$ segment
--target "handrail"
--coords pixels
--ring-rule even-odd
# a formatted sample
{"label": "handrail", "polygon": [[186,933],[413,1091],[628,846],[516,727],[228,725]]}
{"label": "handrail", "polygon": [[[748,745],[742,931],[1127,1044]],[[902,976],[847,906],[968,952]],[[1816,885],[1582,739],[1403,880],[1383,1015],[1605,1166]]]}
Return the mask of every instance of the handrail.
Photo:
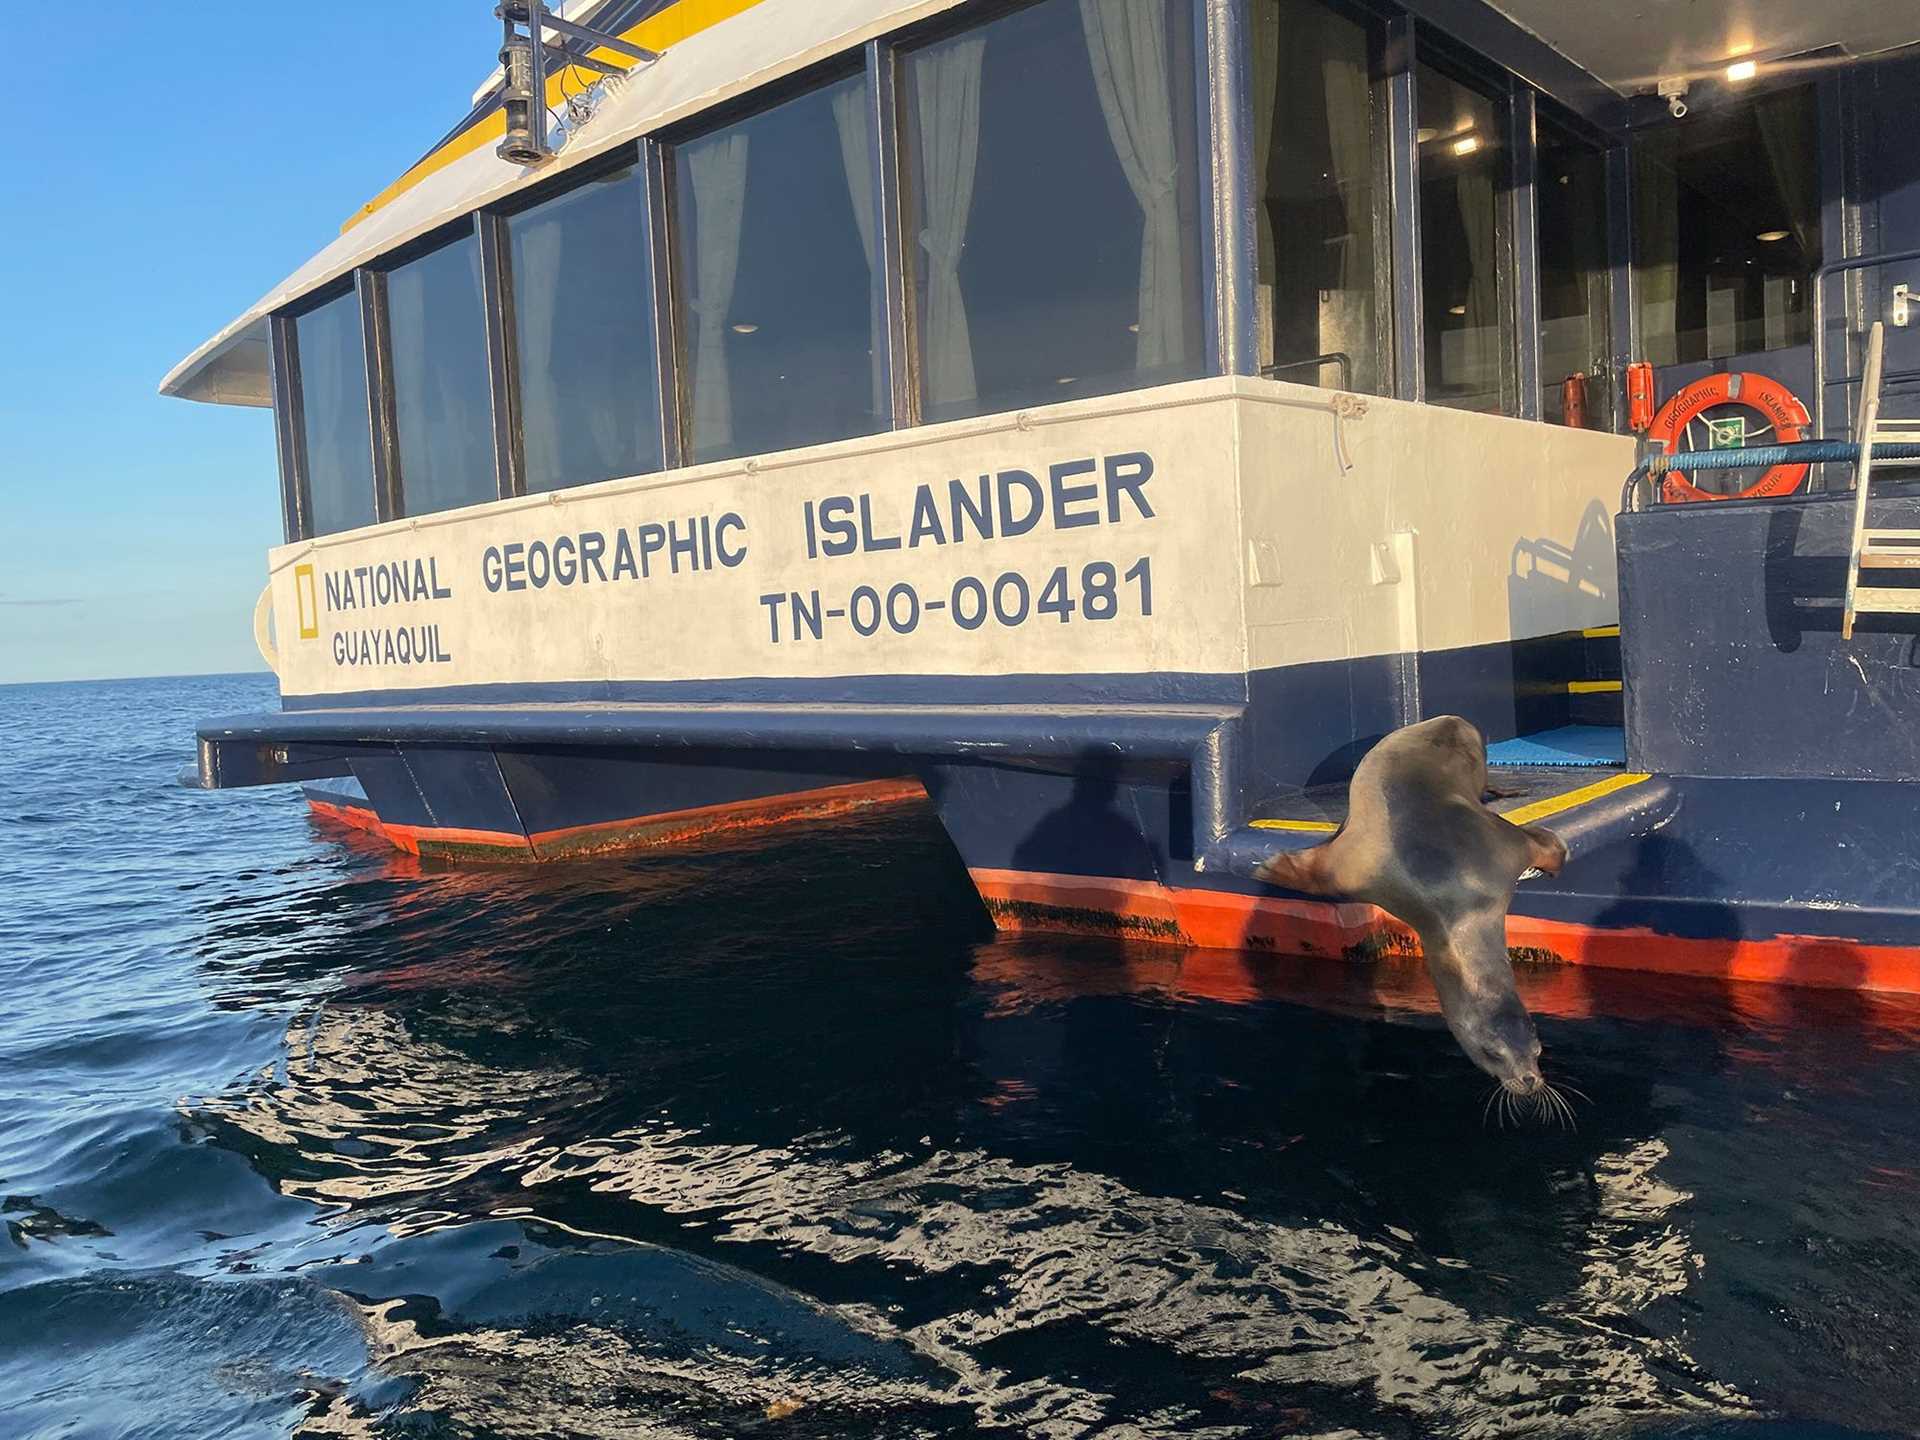
{"label": "handrail", "polygon": [[1877,319],[1870,327],[1866,362],[1861,385],[1861,402],[1856,425],[1858,446],[1854,485],[1855,490],[1849,561],[1844,598],[1842,638],[1850,641],[1857,606],[1860,568],[1866,536],[1869,490],[1876,427],[1880,406],[1885,326]]}
{"label": "handrail", "polygon": [[1262,367],[1259,373],[1264,378],[1278,378],[1282,373],[1309,368],[1319,369],[1329,364],[1335,365],[1339,373],[1339,389],[1351,390],[1352,359],[1345,351],[1333,351],[1299,360],[1279,362]]}
{"label": "handrail", "polygon": [[1825,282],[1832,275],[1920,259],[1920,248],[1852,257],[1828,262],[1814,270],[1811,280],[1813,291],[1812,337],[1813,341],[1814,429],[1816,437],[1826,439],[1824,425],[1826,390]]}

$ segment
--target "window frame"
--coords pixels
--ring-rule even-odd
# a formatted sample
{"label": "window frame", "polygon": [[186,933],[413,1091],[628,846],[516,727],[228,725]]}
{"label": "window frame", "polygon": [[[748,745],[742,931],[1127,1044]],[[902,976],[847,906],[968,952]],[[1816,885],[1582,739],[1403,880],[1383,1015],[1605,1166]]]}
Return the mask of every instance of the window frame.
{"label": "window frame", "polygon": [[[282,508],[289,541],[325,538],[315,534],[310,460],[305,421],[305,407],[297,323],[301,318],[360,291],[358,268],[315,288],[269,316],[269,360],[275,405],[276,436],[282,471]],[[378,402],[370,390],[367,398],[370,435],[375,425]],[[377,468],[373,470],[375,523],[379,523],[379,478]],[[362,301],[361,328],[365,364],[366,320]],[[285,419],[281,416],[284,387]]]}
{"label": "window frame", "polygon": [[682,466],[680,409],[672,370],[671,311],[664,294],[667,238],[663,231],[664,187],[659,138],[648,136],[613,147],[556,176],[546,177],[474,213],[480,239],[492,382],[495,464],[500,499],[526,495],[524,408],[508,221],[623,170],[632,170],[646,209],[646,233],[637,239],[655,322],[647,388],[654,404],[664,472]]}
{"label": "window frame", "polygon": [[[523,187],[366,262],[268,315],[268,348],[284,528],[288,541],[315,539],[296,321],[351,291],[360,296],[377,524],[401,515],[385,279],[390,270],[470,230],[480,248],[497,496],[525,495],[524,439],[506,219],[619,169],[633,166],[644,184],[648,231],[644,245],[655,331],[651,372],[665,470],[685,467],[689,382],[678,310],[672,147],[858,73],[867,87],[876,215],[873,334],[893,431],[923,424],[917,309],[905,197],[912,183],[899,82],[902,53],[988,24],[1046,0],[972,0],[827,56]],[[1605,158],[1611,387],[1641,343],[1637,287],[1632,268],[1630,105],[1503,16],[1464,8],[1455,0],[1315,0],[1367,27],[1380,120],[1374,143],[1375,182],[1386,202],[1375,207],[1375,306],[1382,394],[1426,404],[1416,73],[1422,62],[1491,98],[1506,129],[1510,184],[1495,217],[1503,335],[1499,413],[1539,419],[1537,172],[1540,120],[1601,149]],[[1258,0],[1192,0],[1195,121],[1201,164],[1197,184],[1203,375],[1254,375],[1258,178],[1253,172],[1250,7]],[[1779,75],[1743,89],[1743,98],[1805,81]],[[1815,81],[1824,144],[1833,85]],[[1823,211],[1836,183],[1822,156]],[[1624,428],[1624,406],[1615,405],[1614,429]]]}
{"label": "window frame", "polygon": [[673,395],[675,465],[733,463],[728,461],[695,462],[691,452],[692,374],[681,307],[682,263],[676,149],[852,77],[862,79],[873,177],[875,254],[869,285],[869,331],[890,409],[876,435],[920,424],[918,373],[910,344],[903,355],[895,346],[913,337],[911,315],[900,316],[899,301],[911,302],[910,276],[904,269],[905,224],[901,205],[906,158],[900,136],[897,91],[899,37],[897,33],[831,55],[662,128],[645,139],[659,203],[652,215],[659,263],[655,275],[656,328],[662,339],[660,354],[664,380]]}

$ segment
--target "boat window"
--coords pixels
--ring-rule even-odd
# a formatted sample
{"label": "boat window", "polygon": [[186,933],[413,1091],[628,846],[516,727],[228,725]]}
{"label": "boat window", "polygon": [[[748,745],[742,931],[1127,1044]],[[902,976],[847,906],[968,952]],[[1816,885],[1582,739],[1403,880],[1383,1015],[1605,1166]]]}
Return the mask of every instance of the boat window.
{"label": "boat window", "polygon": [[371,525],[375,520],[373,466],[366,370],[359,297],[352,290],[294,319],[300,385],[308,511],[308,534],[314,537]]}
{"label": "boat window", "polygon": [[1384,120],[1375,78],[1380,26],[1361,23],[1317,0],[1264,0],[1252,17],[1255,164],[1263,187],[1258,214],[1258,297],[1255,315],[1260,363],[1282,379],[1378,393],[1384,373],[1378,346],[1388,327],[1382,310],[1387,297],[1376,286],[1376,258],[1388,252],[1377,228],[1388,213],[1378,179]]}
{"label": "boat window", "polygon": [[642,173],[632,166],[584,184],[507,220],[524,453],[525,490],[541,492],[659,470],[662,466],[654,309],[647,258],[648,211]]}
{"label": "boat window", "polygon": [[1424,62],[1415,65],[1420,181],[1420,237],[1422,261],[1426,399],[1434,403],[1486,413],[1505,409],[1504,378],[1511,346],[1505,317],[1509,310],[1505,269],[1501,262],[1508,159],[1499,103],[1488,94]]}
{"label": "boat window", "polygon": [[865,77],[855,75],[674,147],[675,299],[685,348],[683,369],[689,454],[696,463],[873,433],[890,423],[877,386],[872,302],[875,213]]}
{"label": "boat window", "polygon": [[1203,373],[1193,11],[1187,0],[1048,0],[904,55],[902,111],[910,160],[911,247],[924,418],[936,420],[1189,378]]}
{"label": "boat window", "polygon": [[419,516],[496,499],[490,383],[478,243],[472,233],[393,269],[386,276],[387,314],[402,514]]}
{"label": "boat window", "polygon": [[1802,86],[1722,109],[1699,109],[1684,120],[1647,129],[1635,136],[1633,203],[1636,280],[1645,357],[1659,364],[1700,361],[1803,344],[1808,341],[1812,272],[1821,263],[1816,114],[1812,87]]}
{"label": "boat window", "polygon": [[1566,384],[1573,377],[1581,377],[1586,428],[1613,428],[1610,307],[1611,283],[1607,251],[1607,192],[1604,152],[1543,119],[1538,126],[1536,202],[1539,288],[1541,415],[1552,423],[1569,423],[1564,404]]}

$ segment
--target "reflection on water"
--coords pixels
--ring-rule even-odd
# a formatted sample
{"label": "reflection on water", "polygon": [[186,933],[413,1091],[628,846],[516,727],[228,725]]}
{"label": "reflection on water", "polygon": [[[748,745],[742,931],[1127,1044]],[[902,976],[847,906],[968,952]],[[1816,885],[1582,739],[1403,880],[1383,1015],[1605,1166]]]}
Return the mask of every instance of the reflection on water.
{"label": "reflection on water", "polygon": [[[1497,1130],[1481,1120],[1486,1085],[1450,1043],[1419,971],[988,932],[938,828],[907,812],[663,856],[533,869],[439,870],[321,830],[257,797],[194,798],[243,817],[244,854],[211,825],[149,878],[139,987],[60,1029],[49,1017],[74,980],[44,980],[35,1023],[1,1030],[0,1082],[30,1101],[39,1157],[0,1137],[14,1239],[0,1244],[0,1335],[0,1401],[28,1435],[89,1415],[98,1433],[261,1433],[320,1435],[1385,1435],[1809,1433],[1914,1432],[1920,1387],[1905,1362],[1920,1338],[1915,1005],[1551,971],[1522,976],[1556,1075],[1591,1095],[1576,1132]],[[165,1024],[137,1016],[148,1045],[180,1045],[116,1092],[132,1042],[113,1018],[154,988],[174,996]],[[43,953],[77,963],[50,928],[32,933]],[[54,1083],[107,1102],[51,1104]]]}

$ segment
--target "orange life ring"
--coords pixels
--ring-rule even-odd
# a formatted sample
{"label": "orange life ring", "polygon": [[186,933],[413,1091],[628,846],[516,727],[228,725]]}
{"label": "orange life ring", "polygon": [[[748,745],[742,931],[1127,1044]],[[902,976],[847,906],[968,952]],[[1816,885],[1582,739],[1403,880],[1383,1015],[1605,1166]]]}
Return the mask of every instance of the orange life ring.
{"label": "orange life ring", "polygon": [[[1660,441],[1670,455],[1680,435],[1708,409],[1731,402],[1756,410],[1772,422],[1775,444],[1802,440],[1811,423],[1807,408],[1790,390],[1770,377],[1751,372],[1713,374],[1686,386],[1666,400],[1647,433],[1650,440]],[[1678,471],[1668,471],[1663,482],[1663,499],[1669,502],[1728,500],[1789,495],[1798,489],[1807,476],[1809,465],[1801,463],[1774,465],[1747,489],[1722,495],[1695,487]]]}

